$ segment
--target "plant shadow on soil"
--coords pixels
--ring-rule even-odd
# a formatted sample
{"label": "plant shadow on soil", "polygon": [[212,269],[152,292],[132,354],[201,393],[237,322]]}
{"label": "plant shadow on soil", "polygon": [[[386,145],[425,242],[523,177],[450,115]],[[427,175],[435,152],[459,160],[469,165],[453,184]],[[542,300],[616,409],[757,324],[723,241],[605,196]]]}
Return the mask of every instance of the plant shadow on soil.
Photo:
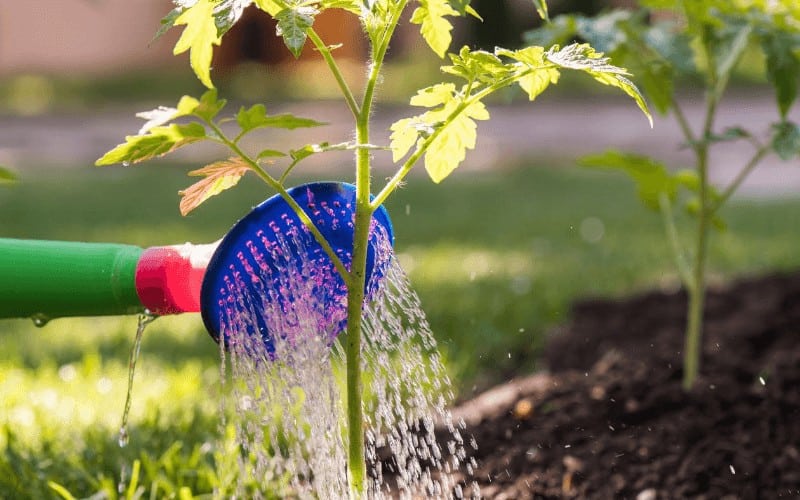
{"label": "plant shadow on soil", "polygon": [[622,300],[592,299],[575,303],[571,322],[551,335],[544,358],[550,370],[500,385],[455,408],[454,416],[467,422],[467,435],[475,437],[479,449],[472,451],[479,465],[474,477],[486,498],[627,498],[641,500],[684,498],[800,498],[800,338],[800,272],[746,278],[709,291],[705,315],[706,324],[701,375],[691,392],[681,390],[681,357],[686,297],[683,292],[650,292]]}

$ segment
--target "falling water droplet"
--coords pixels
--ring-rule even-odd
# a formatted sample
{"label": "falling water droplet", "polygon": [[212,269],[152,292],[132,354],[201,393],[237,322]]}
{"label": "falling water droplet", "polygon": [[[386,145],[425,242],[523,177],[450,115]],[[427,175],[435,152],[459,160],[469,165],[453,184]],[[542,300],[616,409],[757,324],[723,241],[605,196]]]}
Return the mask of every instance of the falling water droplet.
{"label": "falling water droplet", "polygon": [[127,465],[123,464],[120,475],[120,481],[118,482],[117,489],[118,492],[121,496],[125,492],[127,479]]}
{"label": "falling water droplet", "polygon": [[50,320],[50,318],[45,315],[41,313],[36,313],[38,314],[34,314],[31,318],[35,326],[39,328],[44,327]]}
{"label": "falling water droplet", "polygon": [[124,167],[129,167],[131,164],[131,162],[129,161],[123,161],[122,164]]}
{"label": "falling water droplet", "polygon": [[120,427],[118,437],[118,443],[120,448],[123,448],[127,446],[129,442],[129,435],[126,427]]}

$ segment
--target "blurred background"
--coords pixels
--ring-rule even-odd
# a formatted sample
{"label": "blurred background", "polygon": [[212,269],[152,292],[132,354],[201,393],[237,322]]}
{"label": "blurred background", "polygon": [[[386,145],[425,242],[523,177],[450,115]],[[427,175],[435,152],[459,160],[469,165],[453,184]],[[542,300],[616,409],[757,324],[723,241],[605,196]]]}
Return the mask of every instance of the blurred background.
{"label": "blurred background", "polygon": [[[478,145],[458,172],[438,186],[417,174],[388,203],[397,236],[396,251],[420,296],[460,400],[503,380],[538,369],[537,356],[548,334],[569,318],[570,303],[584,296],[622,296],[655,286],[675,290],[679,285],[657,216],[642,210],[627,179],[576,167],[576,157],[611,147],[650,154],[681,168],[691,159],[672,117],[657,117],[653,131],[630,100],[580,78],[568,78],[532,103],[513,91],[496,96],[489,107],[493,120],[480,124]],[[134,113],[177,102],[181,95],[203,93],[184,56],[171,55],[179,28],[153,40],[161,19],[173,6],[168,0],[31,0],[0,5],[0,164],[16,173],[19,182],[0,186],[0,237],[125,243],[141,246],[214,241],[253,206],[272,194],[258,180],[245,177],[240,187],[216,197],[184,219],[178,212],[178,191],[192,183],[184,174],[226,154],[212,147],[189,147],[174,156],[131,167],[93,167],[95,160],[141,126]],[[126,392],[128,357],[136,328],[136,317],[57,319],[38,329],[29,319],[0,320],[0,498],[44,498],[57,496],[51,480],[80,497],[103,491],[114,497],[120,472],[138,459],[143,465],[141,483],[152,498],[207,492],[225,483],[234,469],[217,414],[220,393],[218,348],[205,332],[198,315],[160,318],[146,330],[134,389],[130,446],[120,449],[116,440]],[[250,8],[215,52],[212,75],[232,113],[241,105],[264,101],[270,114],[283,110],[331,123],[298,135],[263,135],[264,146],[347,140],[353,135],[348,113],[317,54],[307,49],[296,62],[275,35],[272,20]],[[798,267],[800,169],[769,158],[725,213],[730,230],[715,235],[711,250],[714,283],[735,275]],[[415,112],[405,106],[416,90],[441,80],[439,61],[423,44],[414,25],[404,22],[391,50],[374,119],[376,142],[387,141],[389,124]],[[455,45],[516,48],[537,19],[529,0],[473,0],[484,21],[460,20],[454,33]],[[743,67],[720,121],[767,127],[776,117],[766,84],[753,76],[762,72]],[[343,45],[336,52],[346,77],[357,89],[366,49],[353,18],[326,12],[315,26],[326,43]],[[352,179],[351,157],[345,153],[313,157],[299,166],[292,184],[313,178]],[[579,11],[589,14],[631,3],[624,0],[550,0],[551,13]],[[741,151],[728,147],[715,155],[711,173],[716,183],[731,179],[730,163],[740,164]],[[691,83],[682,92],[690,119],[701,114]],[[390,158],[377,154],[375,181],[379,185],[392,169]],[[690,219],[681,219],[680,231],[688,235]]]}

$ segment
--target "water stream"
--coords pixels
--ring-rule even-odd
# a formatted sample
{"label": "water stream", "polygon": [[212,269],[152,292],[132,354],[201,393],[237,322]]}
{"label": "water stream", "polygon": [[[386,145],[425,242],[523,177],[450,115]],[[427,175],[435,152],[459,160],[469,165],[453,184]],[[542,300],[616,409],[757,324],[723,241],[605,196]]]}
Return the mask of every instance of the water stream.
{"label": "water stream", "polygon": [[[307,252],[297,250],[310,242],[311,235],[301,229],[279,235],[267,245],[255,240],[247,245],[249,255],[240,254],[241,266],[231,266],[226,293],[220,303],[226,309],[219,326],[223,369],[230,377],[230,390],[222,412],[232,420],[240,449],[240,496],[266,496],[273,484],[288,483],[291,497],[337,499],[348,497],[343,399],[345,354],[336,334],[343,326],[346,298],[337,287],[336,271],[321,260],[305,257]],[[362,342],[364,382],[366,449],[369,475],[368,498],[477,496],[479,492],[468,478],[474,464],[465,459],[463,423],[453,422],[446,405],[452,398],[450,383],[420,304],[385,235],[380,235],[371,242],[376,270],[367,288],[369,299],[364,309]],[[259,297],[237,293],[244,279],[258,285]],[[262,485],[263,492],[245,491],[247,480]],[[445,432],[433,432],[436,424]],[[260,331],[260,336],[241,332]],[[264,265],[268,258],[274,265]]]}
{"label": "water stream", "polygon": [[[118,434],[118,443],[121,448],[125,448],[129,442],[128,422],[132,399],[132,394],[134,378],[144,332],[147,326],[154,321],[157,317],[146,311],[139,315],[136,333],[133,346],[129,357],[127,387],[126,398],[120,428]],[[120,474],[120,480],[118,484],[118,491],[121,495],[125,490],[127,481],[127,465],[123,464]]]}

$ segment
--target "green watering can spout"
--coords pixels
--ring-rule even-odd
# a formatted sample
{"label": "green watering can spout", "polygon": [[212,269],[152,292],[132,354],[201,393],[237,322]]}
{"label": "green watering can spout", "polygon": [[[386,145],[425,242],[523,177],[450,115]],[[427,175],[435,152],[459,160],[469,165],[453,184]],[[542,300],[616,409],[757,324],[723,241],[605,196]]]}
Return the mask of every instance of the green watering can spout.
{"label": "green watering can spout", "polygon": [[0,239],[0,318],[32,318],[36,324],[42,325],[51,319],[60,317],[134,314],[144,312],[160,315],[200,311],[200,291],[205,269],[218,244],[198,245],[186,244],[142,249],[131,245],[10,239]]}

